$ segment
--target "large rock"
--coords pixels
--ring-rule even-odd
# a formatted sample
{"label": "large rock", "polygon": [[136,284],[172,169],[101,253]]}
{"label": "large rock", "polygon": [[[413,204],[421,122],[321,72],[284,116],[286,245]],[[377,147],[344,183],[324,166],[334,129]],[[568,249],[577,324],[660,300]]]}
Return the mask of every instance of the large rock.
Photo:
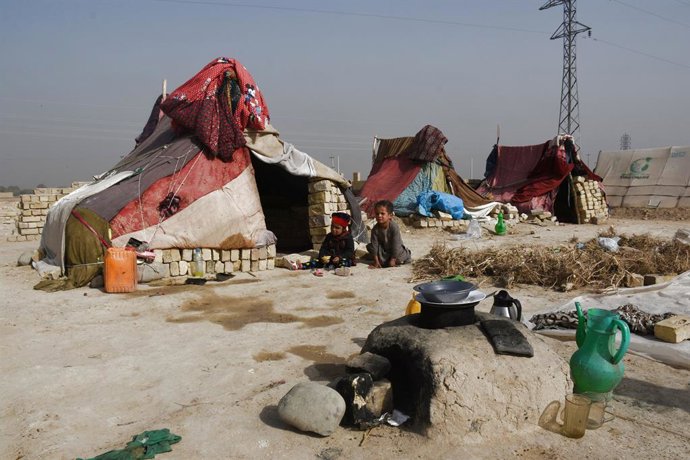
{"label": "large rock", "polygon": [[294,386],[280,401],[278,405],[278,415],[286,423],[304,431],[314,432],[323,436],[330,436],[338,427],[346,409],[345,401],[337,391],[327,386],[313,382],[303,382]]}
{"label": "large rock", "polygon": [[[412,417],[415,428],[431,437],[448,436],[462,439],[464,443],[481,442],[491,438],[499,439],[507,433],[517,433],[535,430],[542,410],[553,400],[562,400],[564,395],[572,391],[568,364],[552,350],[545,339],[525,329],[524,333],[534,350],[534,357],[530,358],[495,354],[492,346],[477,324],[441,329],[422,329],[414,325],[418,315],[409,315],[379,326],[370,333],[362,351],[374,353],[385,357],[393,364],[387,378],[392,382],[395,408]],[[486,314],[477,312],[477,319],[483,318]]]}

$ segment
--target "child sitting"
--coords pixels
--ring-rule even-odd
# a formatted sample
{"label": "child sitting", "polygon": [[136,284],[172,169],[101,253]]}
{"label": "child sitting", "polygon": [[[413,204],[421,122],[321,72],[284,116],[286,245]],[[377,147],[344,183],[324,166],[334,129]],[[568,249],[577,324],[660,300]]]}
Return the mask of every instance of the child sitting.
{"label": "child sitting", "polygon": [[411,262],[411,251],[403,245],[399,226],[392,220],[393,212],[393,204],[387,200],[382,200],[375,203],[375,215],[376,223],[371,232],[371,242],[367,246],[368,253],[373,257],[374,263],[368,268],[394,267],[398,265]]}
{"label": "child sitting", "polygon": [[331,232],[327,234],[320,248],[318,259],[322,266],[337,268],[343,266],[347,267],[355,264],[355,250],[354,241],[348,227],[350,223],[351,218],[348,214],[341,212],[332,213],[331,220]]}

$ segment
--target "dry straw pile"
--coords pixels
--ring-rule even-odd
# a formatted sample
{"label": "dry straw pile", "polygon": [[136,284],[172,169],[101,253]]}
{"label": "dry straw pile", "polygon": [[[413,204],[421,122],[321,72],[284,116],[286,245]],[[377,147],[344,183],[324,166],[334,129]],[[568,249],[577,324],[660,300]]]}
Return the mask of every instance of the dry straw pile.
{"label": "dry straw pile", "polygon": [[[634,235],[630,237],[621,236],[618,244],[620,248],[618,252],[610,252],[600,246],[597,238],[580,245],[575,241],[555,247],[535,246],[520,246],[493,248],[476,251],[471,251],[464,248],[448,248],[442,244],[434,245],[429,254],[413,263],[413,281],[436,279],[459,274],[477,279],[492,278],[497,285],[513,282],[562,289],[575,289],[585,287],[596,290],[624,286],[627,278],[632,274],[676,275],[690,269],[690,246],[676,240],[662,240],[645,235]],[[612,236],[613,229],[599,236]]]}

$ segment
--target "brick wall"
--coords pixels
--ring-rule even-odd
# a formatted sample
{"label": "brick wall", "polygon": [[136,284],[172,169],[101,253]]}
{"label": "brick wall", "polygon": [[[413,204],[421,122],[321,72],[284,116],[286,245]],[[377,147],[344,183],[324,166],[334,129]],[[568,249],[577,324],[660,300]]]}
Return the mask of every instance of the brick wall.
{"label": "brick wall", "polygon": [[8,237],[8,241],[16,241],[39,240],[44,226],[48,210],[51,206],[61,198],[82,186],[86,182],[73,182],[71,187],[61,188],[35,188],[33,194],[20,195],[18,204],[19,212],[16,222],[16,232]]}

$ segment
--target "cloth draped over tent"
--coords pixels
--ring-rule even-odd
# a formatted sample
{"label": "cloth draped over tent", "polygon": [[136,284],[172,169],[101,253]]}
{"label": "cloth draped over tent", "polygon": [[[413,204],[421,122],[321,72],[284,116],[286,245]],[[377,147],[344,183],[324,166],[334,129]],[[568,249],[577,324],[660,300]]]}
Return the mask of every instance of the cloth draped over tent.
{"label": "cloth draped over tent", "polygon": [[232,160],[234,151],[246,144],[243,132],[245,128],[264,129],[269,119],[269,113],[261,92],[246,68],[234,59],[218,58],[208,64],[198,73],[172,93],[161,104],[161,110],[174,120],[174,126],[194,134],[210,153],[224,161]]}

